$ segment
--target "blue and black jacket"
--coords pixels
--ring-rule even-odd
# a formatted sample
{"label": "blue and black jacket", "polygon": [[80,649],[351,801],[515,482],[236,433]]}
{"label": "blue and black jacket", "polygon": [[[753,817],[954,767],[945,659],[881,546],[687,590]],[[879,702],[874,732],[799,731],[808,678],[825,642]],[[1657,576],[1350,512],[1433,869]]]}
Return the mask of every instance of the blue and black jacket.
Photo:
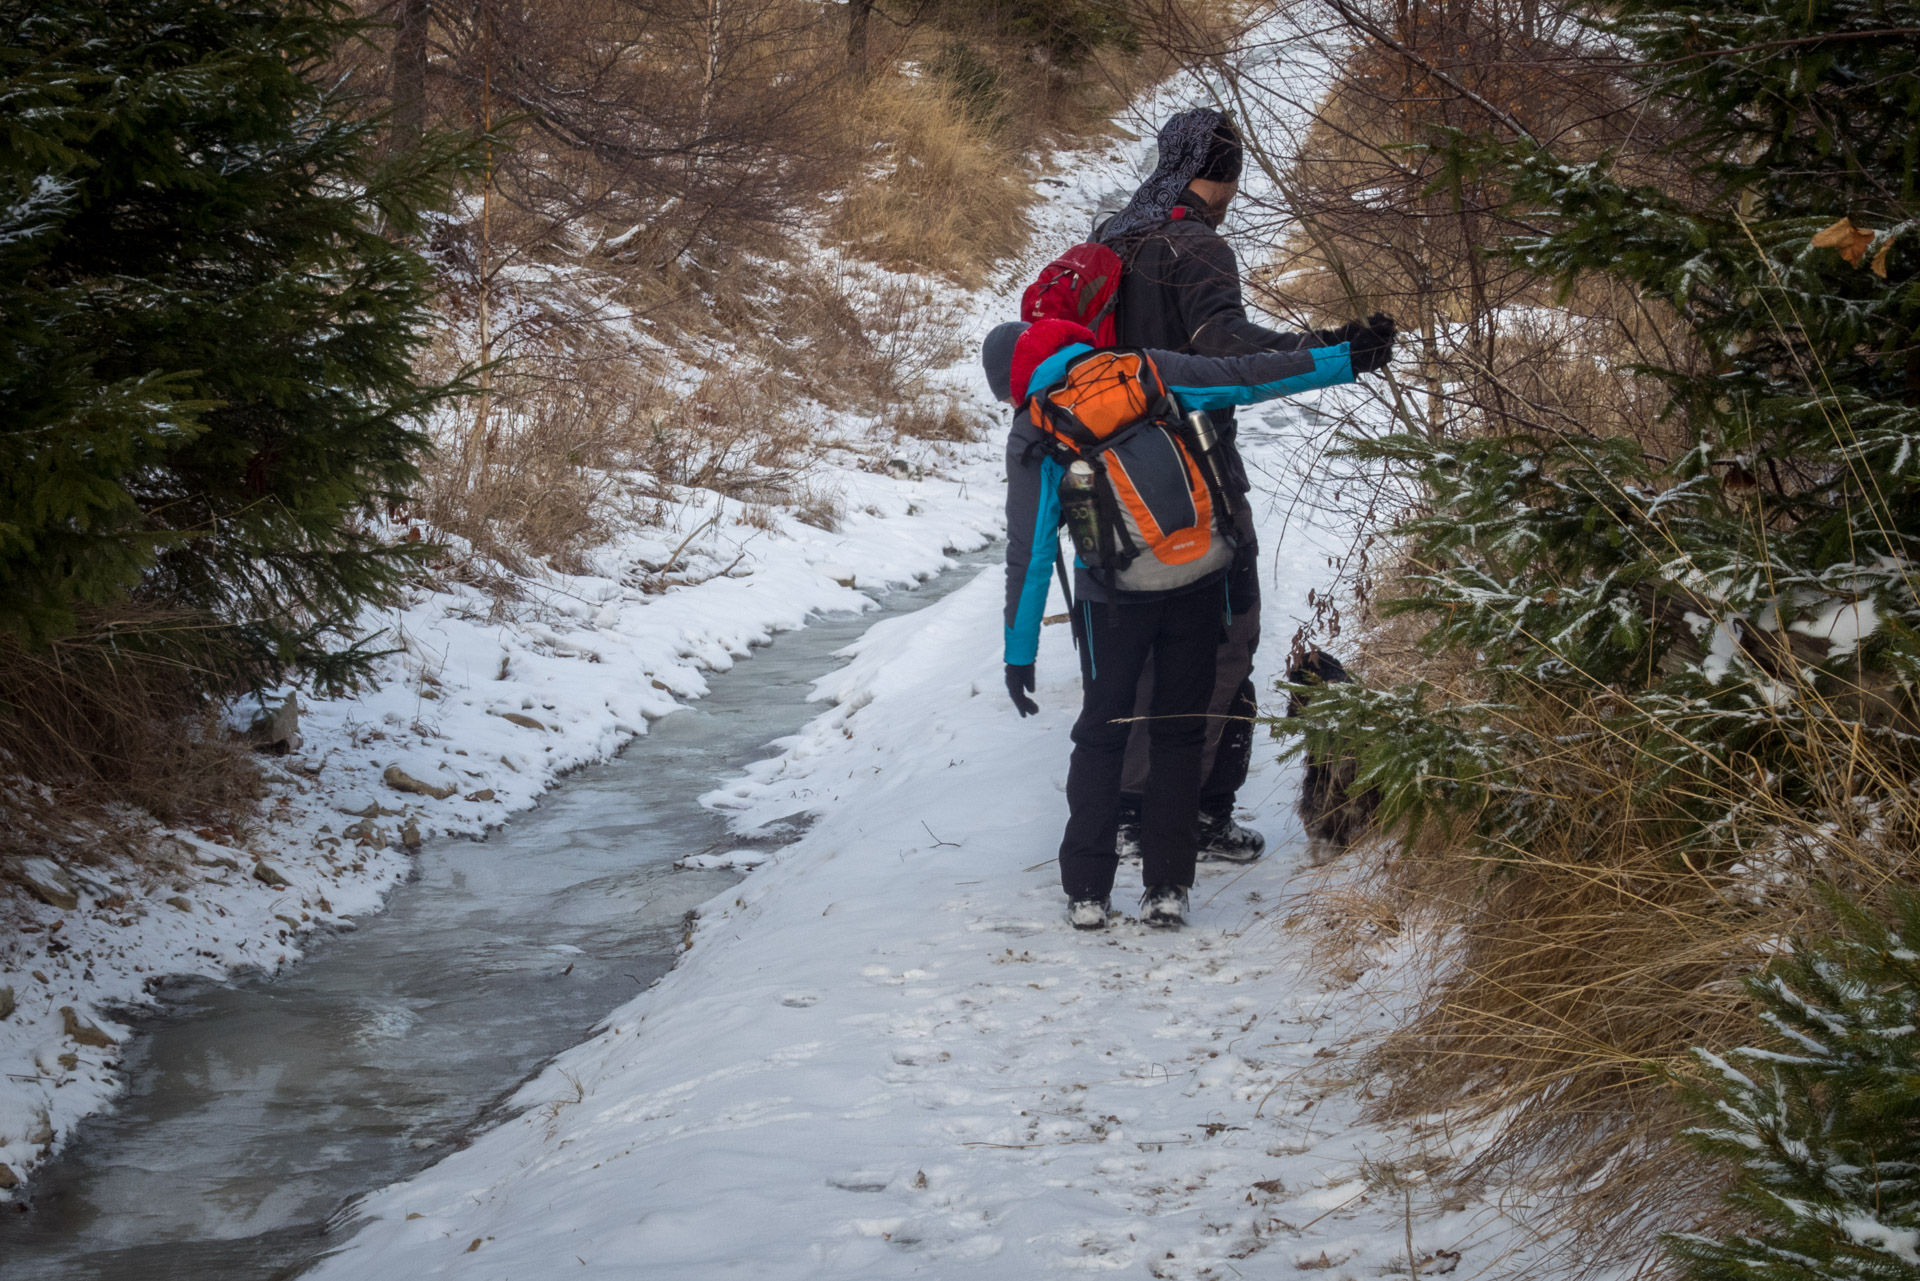
{"label": "blue and black jacket", "polygon": [[[1008,440],[1007,549],[1004,662],[1023,666],[1034,662],[1041,622],[1058,547],[1060,466],[1041,447],[1042,436],[1024,405],[1015,415]],[[1216,411],[1354,381],[1347,343],[1230,357],[1206,357],[1161,350],[1146,351],[1182,411]],[[1075,599],[1123,604],[1156,598],[1154,594],[1116,592],[1097,583],[1075,559]],[[1055,353],[1034,370],[1029,386],[1036,393],[1061,381],[1070,362],[1093,349],[1074,343]],[[1216,574],[1179,589],[1177,594],[1218,588],[1222,575]]]}

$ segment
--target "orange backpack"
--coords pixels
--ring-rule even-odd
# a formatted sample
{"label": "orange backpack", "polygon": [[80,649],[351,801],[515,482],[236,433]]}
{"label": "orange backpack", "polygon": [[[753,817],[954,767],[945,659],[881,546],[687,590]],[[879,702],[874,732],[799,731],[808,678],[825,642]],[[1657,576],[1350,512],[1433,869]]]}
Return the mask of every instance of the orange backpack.
{"label": "orange backpack", "polygon": [[1151,359],[1139,350],[1100,349],[1073,360],[1062,381],[1031,396],[1029,414],[1054,458],[1064,467],[1083,459],[1094,469],[1101,547],[1080,549],[1082,563],[1106,586],[1129,592],[1164,592],[1184,587],[1230,564],[1234,550],[1227,523],[1218,516],[1223,504],[1211,488],[1189,442],[1180,414]]}

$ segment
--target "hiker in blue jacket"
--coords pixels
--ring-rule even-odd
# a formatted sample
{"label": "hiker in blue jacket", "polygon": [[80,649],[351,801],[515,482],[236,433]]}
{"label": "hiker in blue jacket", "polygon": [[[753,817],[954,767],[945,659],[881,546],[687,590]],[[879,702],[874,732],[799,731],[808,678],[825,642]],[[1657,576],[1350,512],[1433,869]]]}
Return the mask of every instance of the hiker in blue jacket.
{"label": "hiker in blue jacket", "polygon": [[[1106,587],[1076,557],[1074,583],[1083,695],[1068,775],[1069,820],[1059,851],[1060,873],[1074,927],[1094,930],[1107,925],[1116,866],[1115,832],[1121,773],[1139,679],[1149,661],[1155,674],[1149,724],[1151,780],[1141,811],[1144,894],[1140,919],[1159,927],[1183,925],[1195,868],[1201,760],[1219,643],[1227,620],[1226,569],[1167,592],[1123,592]],[[1061,383],[1071,362],[1092,350],[1092,333],[1066,320],[1045,320],[1031,326],[1014,322],[994,329],[983,346],[983,363],[995,397],[1018,406],[1008,440],[1007,553],[1004,656],[1008,693],[1022,717],[1039,711],[1032,698],[1039,630],[1059,545],[1061,466],[1049,454],[1029,413],[1028,396]],[[1151,349],[1146,352],[1182,411],[1224,409],[1355,380],[1348,343],[1222,358]]]}

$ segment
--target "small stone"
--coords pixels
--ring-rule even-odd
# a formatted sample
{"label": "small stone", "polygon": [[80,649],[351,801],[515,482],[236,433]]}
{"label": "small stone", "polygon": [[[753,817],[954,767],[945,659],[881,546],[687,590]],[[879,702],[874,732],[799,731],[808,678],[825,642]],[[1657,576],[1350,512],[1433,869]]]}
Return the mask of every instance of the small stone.
{"label": "small stone", "polygon": [[43,1108],[37,1112],[35,1125],[26,1136],[26,1140],[29,1144],[39,1147],[48,1147],[53,1143],[54,1133],[48,1112]]}
{"label": "small stone", "polygon": [[12,986],[0,986],[0,1020],[4,1020],[10,1017],[16,1007],[14,992]]}
{"label": "small stone", "polygon": [[502,719],[521,727],[544,731],[549,727],[534,718],[518,712],[507,712],[501,714]]}
{"label": "small stone", "polygon": [[65,1052],[57,1056],[57,1062],[63,1070],[71,1072],[77,1069],[79,1062],[78,1054],[71,1052]]}
{"label": "small stone", "polygon": [[492,802],[495,798],[494,788],[483,788],[467,795],[465,799],[472,802]]}
{"label": "small stone", "polygon": [[289,883],[281,873],[274,867],[264,862],[256,862],[252,872],[253,878],[267,885],[278,888],[288,887]]}
{"label": "small stone", "polygon": [[4,1163],[0,1163],[0,1190],[10,1190],[19,1185],[19,1179],[10,1166]]}
{"label": "small stone", "polygon": [[183,896],[176,895],[170,897],[165,900],[167,904],[183,912],[191,912],[192,908],[191,902]]}
{"label": "small stone", "polygon": [[66,873],[50,859],[43,857],[30,857],[16,862],[12,869],[14,877],[45,902],[61,910],[72,910],[78,906],[78,890]]}
{"label": "small stone", "polygon": [[667,691],[671,689],[667,684],[656,678],[651,678],[650,683],[652,687],[658,690]]}
{"label": "small stone", "polygon": [[416,851],[422,846],[423,841],[417,820],[410,818],[402,828],[400,832],[400,839],[403,846],[410,851]]}
{"label": "small stone", "polygon": [[79,1044],[96,1048],[110,1048],[116,1043],[97,1026],[81,1017],[73,1006],[63,1006],[60,1010],[66,1035],[72,1040]]}
{"label": "small stone", "polygon": [[398,765],[389,765],[383,773],[383,782],[396,790],[409,793],[429,796],[435,799],[445,799],[456,792],[458,788],[451,786],[437,787],[415,778],[401,770]]}

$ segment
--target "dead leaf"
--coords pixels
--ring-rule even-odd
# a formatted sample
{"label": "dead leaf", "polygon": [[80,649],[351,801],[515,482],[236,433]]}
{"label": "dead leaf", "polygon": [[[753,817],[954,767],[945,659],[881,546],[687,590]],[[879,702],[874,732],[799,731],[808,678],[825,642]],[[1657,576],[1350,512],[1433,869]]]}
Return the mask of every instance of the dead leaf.
{"label": "dead leaf", "polygon": [[1887,262],[1890,250],[1893,242],[1891,237],[1875,255],[1870,264],[1871,270],[1882,279],[1887,279]]}
{"label": "dead leaf", "polygon": [[1855,226],[1848,217],[1844,217],[1813,236],[1810,243],[1813,248],[1836,248],[1850,266],[1858,267],[1874,237],[1872,232]]}

